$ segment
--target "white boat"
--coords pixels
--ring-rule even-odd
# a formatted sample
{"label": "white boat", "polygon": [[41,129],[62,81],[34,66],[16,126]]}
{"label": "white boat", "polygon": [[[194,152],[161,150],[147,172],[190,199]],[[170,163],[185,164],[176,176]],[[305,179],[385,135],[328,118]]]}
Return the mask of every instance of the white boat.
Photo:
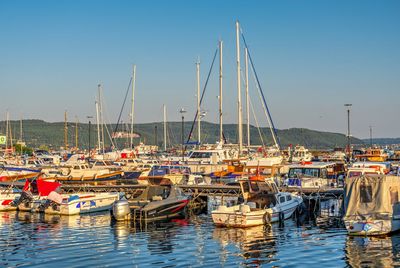
{"label": "white boat", "polygon": [[400,205],[398,192],[400,189],[400,178],[396,176],[374,175],[364,175],[359,177],[346,178],[345,194],[344,201],[345,215],[343,219],[347,230],[350,235],[384,235],[395,231],[400,230]]}
{"label": "white boat", "polygon": [[288,187],[297,188],[316,188],[333,187],[337,186],[338,179],[338,174],[335,170],[336,163],[322,162],[303,162],[299,164],[290,165],[289,169],[285,183]]}
{"label": "white boat", "polygon": [[280,192],[272,179],[265,179],[259,176],[256,176],[249,179],[244,179],[239,181],[244,199],[244,203],[239,205],[229,207],[222,205],[212,212],[212,217],[213,221],[217,226],[236,227],[247,227],[270,224],[271,223],[281,221],[290,218],[295,211],[303,201],[301,197],[287,192]]}
{"label": "white boat", "polygon": [[290,158],[291,162],[292,162],[311,161],[313,157],[312,153],[307,149],[303,146],[298,145],[291,151],[291,155]]}
{"label": "white boat", "polygon": [[19,199],[15,201],[16,204],[19,210],[23,211],[38,212],[42,212],[50,214],[71,215],[110,210],[114,202],[120,199],[120,194],[115,192],[109,193],[87,193],[65,194],[60,194],[56,191],[61,185],[57,182],[51,182],[40,179],[31,181],[27,181]]}

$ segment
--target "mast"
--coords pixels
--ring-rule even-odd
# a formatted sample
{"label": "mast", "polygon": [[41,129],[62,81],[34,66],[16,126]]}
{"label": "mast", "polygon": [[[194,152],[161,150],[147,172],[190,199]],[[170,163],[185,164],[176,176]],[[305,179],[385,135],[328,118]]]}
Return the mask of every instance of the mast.
{"label": "mast", "polygon": [[5,143],[6,153],[7,153],[8,146],[9,126],[9,113],[7,109],[6,116],[6,145]]}
{"label": "mast", "polygon": [[249,86],[248,67],[248,51],[246,47],[245,49],[245,85],[246,103],[246,116],[247,140],[247,146],[249,149],[250,145],[250,120],[249,101]]}
{"label": "mast", "polygon": [[237,71],[237,80],[238,100],[238,134],[239,152],[239,156],[241,153],[243,148],[242,139],[243,132],[242,127],[243,129],[242,122],[242,114],[241,93],[241,83],[240,78],[241,80],[240,71],[240,51],[239,34],[239,30],[240,26],[239,25],[239,21],[236,21],[236,41]]}
{"label": "mast", "polygon": [[68,131],[67,114],[67,110],[65,110],[64,115],[64,140],[65,150],[68,150]]}
{"label": "mast", "polygon": [[223,48],[223,41],[220,40],[219,42],[220,58],[219,77],[219,114],[220,132],[220,141],[221,143],[224,139],[223,138],[223,126],[222,107],[223,102],[222,99],[222,92],[223,78],[222,74],[223,68],[223,60],[222,56]]}
{"label": "mast", "polygon": [[[96,109],[96,114],[97,132],[98,148],[98,152],[100,152],[101,148],[100,131],[99,108],[99,96],[96,102],[95,101]],[[98,86],[98,89],[100,89],[100,83]]]}
{"label": "mast", "polygon": [[134,124],[134,103],[135,91],[136,73],[136,65],[133,65],[132,82],[132,90],[131,107],[131,121],[130,138],[130,147],[132,150],[133,146],[133,142]]}
{"label": "mast", "polygon": [[21,144],[23,140],[23,133],[22,122],[23,118],[22,120],[22,116],[21,114],[20,125],[20,139],[19,137]]}
{"label": "mast", "polygon": [[200,101],[200,61],[198,58],[198,62],[197,60],[196,65],[197,85],[197,114],[198,132],[198,141],[200,147],[201,139],[201,120]]}
{"label": "mast", "polygon": [[104,140],[104,122],[103,113],[102,96],[102,88],[100,83],[98,88],[99,100],[99,116],[100,120],[101,136],[101,141],[100,145],[101,151],[104,155],[104,145],[105,147]]}
{"label": "mast", "polygon": [[75,132],[75,148],[78,149],[78,117],[76,117]]}
{"label": "mast", "polygon": [[167,149],[167,130],[166,113],[166,106],[164,103],[163,108],[163,126],[164,130],[163,128],[164,136],[164,151],[168,150]]}

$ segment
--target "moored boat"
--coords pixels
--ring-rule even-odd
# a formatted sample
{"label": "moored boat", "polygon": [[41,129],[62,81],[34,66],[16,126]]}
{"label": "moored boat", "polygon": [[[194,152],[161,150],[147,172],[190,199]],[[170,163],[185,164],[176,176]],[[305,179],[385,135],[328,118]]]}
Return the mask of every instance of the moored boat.
{"label": "moored boat", "polygon": [[248,179],[244,179],[239,181],[242,192],[244,203],[239,205],[229,207],[222,205],[212,212],[212,217],[214,224],[218,226],[235,227],[247,227],[270,224],[274,222],[283,221],[286,219],[290,218],[295,211],[303,201],[301,197],[294,194],[279,191],[275,183],[272,179],[265,179],[259,176]]}
{"label": "moored boat", "polygon": [[376,175],[364,175],[357,177],[350,177],[346,178],[344,202],[345,214],[343,219],[347,230],[350,235],[383,235],[400,230],[400,205],[398,192],[400,189],[400,178],[396,176]]}

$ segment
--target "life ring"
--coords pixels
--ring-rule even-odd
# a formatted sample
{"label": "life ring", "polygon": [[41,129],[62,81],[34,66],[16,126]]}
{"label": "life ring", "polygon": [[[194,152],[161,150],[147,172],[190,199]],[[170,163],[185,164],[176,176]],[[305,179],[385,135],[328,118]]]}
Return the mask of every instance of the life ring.
{"label": "life ring", "polygon": [[269,212],[265,212],[263,216],[263,224],[266,225],[271,225],[272,219],[272,217],[270,213]]}

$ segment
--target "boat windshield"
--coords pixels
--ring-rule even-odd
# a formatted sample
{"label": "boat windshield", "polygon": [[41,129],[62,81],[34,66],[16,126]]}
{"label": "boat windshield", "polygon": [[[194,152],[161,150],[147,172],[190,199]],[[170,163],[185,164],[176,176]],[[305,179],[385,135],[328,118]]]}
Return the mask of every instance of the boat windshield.
{"label": "boat windshield", "polygon": [[212,154],[211,152],[193,152],[190,156],[190,158],[210,158]]}
{"label": "boat windshield", "polygon": [[320,175],[320,169],[316,168],[290,168],[289,173],[289,177],[295,177],[298,175],[302,175],[310,177],[319,177]]}

